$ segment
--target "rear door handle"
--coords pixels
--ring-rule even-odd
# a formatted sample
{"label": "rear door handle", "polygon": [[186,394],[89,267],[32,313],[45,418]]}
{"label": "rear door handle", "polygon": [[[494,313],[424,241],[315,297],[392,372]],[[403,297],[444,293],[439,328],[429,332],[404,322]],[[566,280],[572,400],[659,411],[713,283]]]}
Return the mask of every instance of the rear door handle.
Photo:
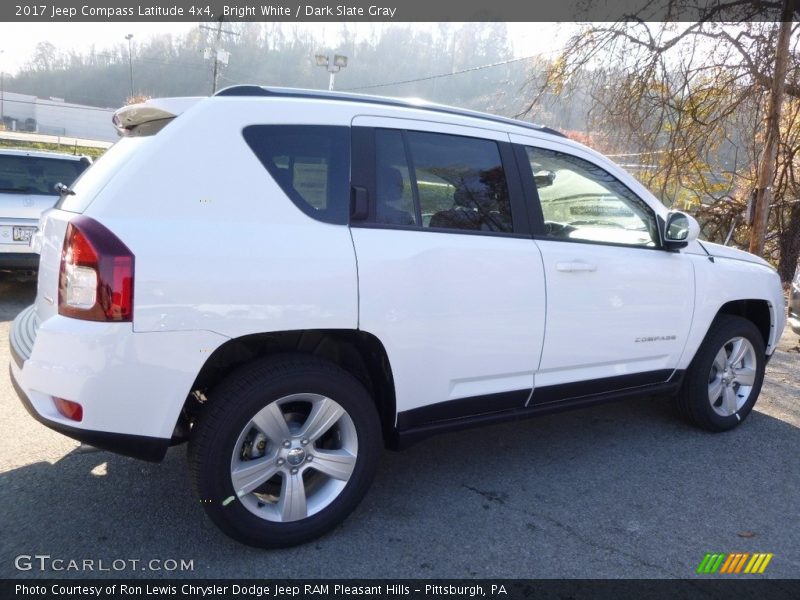
{"label": "rear door handle", "polygon": [[597,270],[597,265],[580,261],[569,261],[567,262],[559,262],[555,265],[557,270],[563,272],[592,272]]}

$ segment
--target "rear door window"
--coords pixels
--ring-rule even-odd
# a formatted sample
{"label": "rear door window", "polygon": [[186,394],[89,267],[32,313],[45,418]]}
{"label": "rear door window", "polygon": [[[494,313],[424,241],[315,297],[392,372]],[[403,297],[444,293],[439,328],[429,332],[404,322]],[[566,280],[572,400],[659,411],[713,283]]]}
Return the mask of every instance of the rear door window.
{"label": "rear door window", "polygon": [[495,141],[459,136],[409,131],[407,135],[409,150],[413,162],[423,227],[509,233],[513,232],[509,194],[498,145]]}
{"label": "rear door window", "polygon": [[382,129],[377,129],[375,135],[376,159],[375,182],[375,222],[379,224],[445,230],[474,231],[488,233],[513,233],[510,195],[499,147],[496,141],[448,134]]}

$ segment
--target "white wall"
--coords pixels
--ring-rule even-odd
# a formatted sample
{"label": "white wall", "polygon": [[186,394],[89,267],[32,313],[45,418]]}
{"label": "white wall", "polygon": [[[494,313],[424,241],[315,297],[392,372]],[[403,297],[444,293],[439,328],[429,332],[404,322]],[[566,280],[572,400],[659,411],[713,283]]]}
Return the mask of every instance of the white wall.
{"label": "white wall", "polygon": [[118,136],[112,124],[112,118],[114,111],[109,109],[100,109],[85,106],[42,99],[38,99],[36,106],[36,116],[39,132],[60,135],[110,141],[116,140]]}
{"label": "white wall", "polygon": [[23,125],[26,118],[35,118],[35,105],[36,97],[28,95],[13,93],[4,91],[2,96],[3,114],[6,117],[11,117],[20,121]]}

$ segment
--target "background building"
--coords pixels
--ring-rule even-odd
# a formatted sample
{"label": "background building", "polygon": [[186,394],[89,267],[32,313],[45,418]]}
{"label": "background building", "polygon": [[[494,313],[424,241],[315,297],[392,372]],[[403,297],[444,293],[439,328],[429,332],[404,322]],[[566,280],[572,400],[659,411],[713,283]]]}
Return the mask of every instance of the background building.
{"label": "background building", "polygon": [[0,100],[3,123],[7,131],[24,131],[44,134],[109,141],[117,140],[117,135],[111,121],[114,109],[102,108],[70,103],[57,98],[42,99],[35,96],[4,91]]}

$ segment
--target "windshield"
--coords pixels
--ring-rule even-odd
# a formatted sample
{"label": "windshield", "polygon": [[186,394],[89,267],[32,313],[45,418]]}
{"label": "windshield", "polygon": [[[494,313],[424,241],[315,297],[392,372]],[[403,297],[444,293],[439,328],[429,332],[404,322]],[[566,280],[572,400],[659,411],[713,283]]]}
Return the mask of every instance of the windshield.
{"label": "windshield", "polygon": [[0,155],[0,193],[20,193],[59,196],[59,192],[55,190],[55,184],[60,183],[70,186],[76,179],[89,165],[88,161],[82,160],[70,160],[19,155]]}

